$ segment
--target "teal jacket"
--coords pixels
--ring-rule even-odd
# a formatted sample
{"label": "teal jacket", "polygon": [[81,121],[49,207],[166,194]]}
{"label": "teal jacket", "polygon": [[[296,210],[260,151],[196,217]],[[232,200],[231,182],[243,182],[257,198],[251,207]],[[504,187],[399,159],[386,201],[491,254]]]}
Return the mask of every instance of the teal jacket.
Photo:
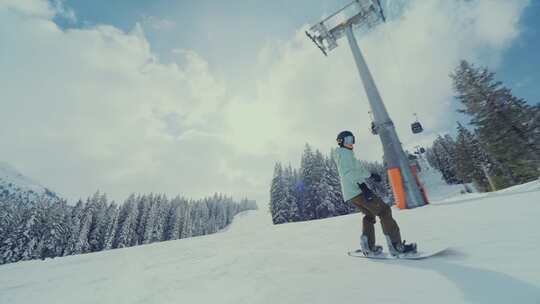
{"label": "teal jacket", "polygon": [[370,172],[360,164],[358,160],[356,159],[352,150],[340,147],[334,150],[333,157],[336,163],[340,178],[344,201],[347,201],[362,193],[357,183],[363,183],[370,176]]}

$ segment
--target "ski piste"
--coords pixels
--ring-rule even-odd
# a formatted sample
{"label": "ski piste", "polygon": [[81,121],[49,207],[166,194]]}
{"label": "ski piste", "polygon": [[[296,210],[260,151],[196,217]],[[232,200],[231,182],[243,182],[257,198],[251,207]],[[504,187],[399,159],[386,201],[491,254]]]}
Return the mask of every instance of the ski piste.
{"label": "ski piste", "polygon": [[442,254],[451,248],[448,247],[447,248],[443,248],[431,251],[421,250],[415,253],[403,254],[396,256],[391,255],[387,252],[383,252],[379,254],[375,255],[364,255],[360,249],[348,252],[348,255],[352,257],[358,257],[372,259],[379,259],[386,260],[390,259],[399,260],[399,259],[406,260],[419,260],[424,259],[438,255]]}

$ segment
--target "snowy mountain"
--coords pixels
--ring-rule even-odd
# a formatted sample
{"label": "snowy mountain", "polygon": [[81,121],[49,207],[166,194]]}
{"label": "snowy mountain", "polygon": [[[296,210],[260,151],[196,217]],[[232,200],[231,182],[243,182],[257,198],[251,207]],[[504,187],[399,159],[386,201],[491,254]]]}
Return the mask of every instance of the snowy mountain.
{"label": "snowy mountain", "polygon": [[52,200],[60,200],[59,196],[55,193],[37,182],[23,175],[12,166],[4,162],[0,162],[0,200],[20,201],[31,202],[38,200],[36,199],[44,198]]}
{"label": "snowy mountain", "polygon": [[[420,247],[429,250],[449,246],[450,250],[443,255],[419,261],[391,260],[383,261],[348,257],[345,252],[357,247],[361,226],[361,214],[354,214],[314,221],[272,225],[270,216],[265,210],[245,212],[237,215],[231,227],[217,234],[69,257],[14,263],[0,266],[0,303],[260,303],[480,303],[540,303],[540,265],[537,261],[540,254],[540,230],[536,229],[540,206],[540,181],[497,192],[464,194],[433,203],[424,207],[403,211],[393,210],[405,239],[418,242]],[[376,227],[378,242],[383,243],[380,227]]]}

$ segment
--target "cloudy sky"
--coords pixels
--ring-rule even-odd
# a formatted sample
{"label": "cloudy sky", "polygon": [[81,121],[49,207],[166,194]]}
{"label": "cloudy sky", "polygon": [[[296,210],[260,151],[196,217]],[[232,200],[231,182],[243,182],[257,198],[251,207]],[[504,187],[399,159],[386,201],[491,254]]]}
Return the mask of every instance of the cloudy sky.
{"label": "cloudy sky", "polygon": [[[379,140],[370,134],[367,102],[346,42],[325,58],[303,33],[307,26],[344,5],[348,0],[143,1],[67,0],[0,0],[0,160],[10,163],[22,172],[71,199],[86,196],[99,189],[120,202],[131,192],[161,192],[199,198],[219,191],[239,198],[246,196],[266,204],[274,162],[279,161],[297,166],[306,141],[326,153],[333,146],[335,135],[346,128],[357,134],[356,156],[370,160],[381,160],[381,150]],[[464,119],[455,113],[456,105],[448,75],[462,58],[490,67],[516,94],[533,102],[540,101],[540,92],[535,84],[540,80],[538,52],[540,45],[539,22],[540,6],[536,0],[484,0],[462,1],[430,0],[386,0],[385,5],[391,20],[359,40],[402,141],[406,147],[429,143],[437,134],[452,132],[456,121]],[[418,113],[426,128],[425,134],[413,136],[408,129],[414,113]]]}

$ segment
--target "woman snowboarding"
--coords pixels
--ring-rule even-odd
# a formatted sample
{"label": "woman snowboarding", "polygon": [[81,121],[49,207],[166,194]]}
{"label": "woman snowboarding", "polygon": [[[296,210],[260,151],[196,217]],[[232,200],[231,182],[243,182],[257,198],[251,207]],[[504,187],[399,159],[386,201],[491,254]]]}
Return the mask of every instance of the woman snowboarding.
{"label": "woman snowboarding", "polygon": [[381,182],[381,177],[377,174],[368,172],[358,161],[355,157],[353,151],[355,140],[354,135],[349,131],[343,131],[337,135],[337,142],[339,146],[334,155],[340,177],[343,197],[346,202],[354,204],[364,215],[362,233],[360,240],[361,251],[365,255],[377,255],[382,253],[383,247],[375,244],[375,236],[374,225],[376,222],[376,217],[379,217],[382,229],[386,239],[390,254],[397,256],[401,254],[416,252],[416,243],[408,244],[401,240],[400,229],[396,222],[393,218],[391,208],[385,203],[374,193],[369,188],[366,182],[369,178],[376,182]]}

